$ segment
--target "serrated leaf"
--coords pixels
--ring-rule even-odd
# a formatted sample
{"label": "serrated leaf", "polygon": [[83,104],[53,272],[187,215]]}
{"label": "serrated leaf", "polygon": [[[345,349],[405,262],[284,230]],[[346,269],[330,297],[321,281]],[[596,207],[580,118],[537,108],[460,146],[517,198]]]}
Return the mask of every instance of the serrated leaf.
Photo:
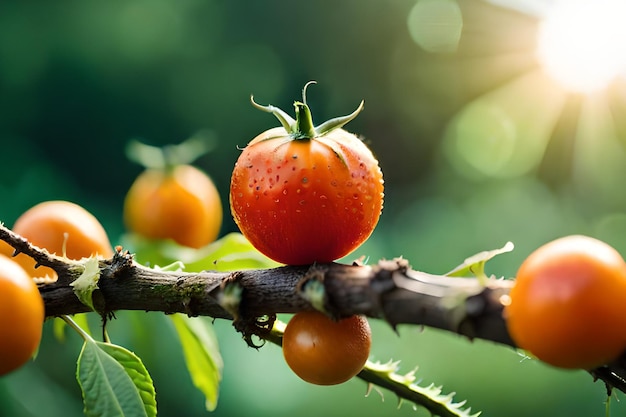
{"label": "serrated leaf", "polygon": [[83,304],[89,307],[93,310],[95,310],[93,303],[93,293],[98,287],[98,283],[100,276],[99,262],[97,258],[88,258],[84,260],[83,265],[84,269],[81,275],[74,281],[70,284],[73,288],[74,293]]}
{"label": "serrated leaf", "polygon": [[484,251],[467,258],[463,263],[445,274],[446,276],[455,277],[465,277],[473,275],[477,276],[484,273],[484,264],[491,259],[500,254],[511,252],[514,248],[513,242],[507,242],[502,248],[488,251]]}
{"label": "serrated leaf", "polygon": [[152,379],[141,361],[135,354],[119,346],[87,339],[84,344],[78,360],[77,373],[77,378],[83,394],[84,412],[87,417],[153,417],[157,415],[155,392]]}
{"label": "serrated leaf", "polygon": [[398,395],[399,400],[405,399],[412,402],[417,405],[425,408],[434,415],[442,417],[478,417],[482,412],[472,414],[471,408],[463,409],[467,401],[453,402],[454,393],[442,394],[442,387],[433,384],[423,387],[415,383],[415,370],[403,375],[397,373],[399,362],[376,363],[368,361],[359,375],[365,381],[390,390]]}
{"label": "serrated leaf", "polygon": [[216,336],[208,318],[204,317],[191,318],[180,314],[175,314],[170,316],[181,341],[185,361],[193,383],[204,395],[206,400],[205,405],[208,411],[213,411],[217,405],[219,390],[222,374],[223,362],[220,354]]}

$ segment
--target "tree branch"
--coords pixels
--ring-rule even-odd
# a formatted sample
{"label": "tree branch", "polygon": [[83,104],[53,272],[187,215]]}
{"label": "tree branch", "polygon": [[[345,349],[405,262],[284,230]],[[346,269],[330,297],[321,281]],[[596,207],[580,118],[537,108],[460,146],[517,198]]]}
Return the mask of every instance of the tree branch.
{"label": "tree branch", "polygon": [[[412,270],[406,260],[381,261],[374,265],[349,265],[334,263],[305,266],[286,266],[270,269],[240,271],[225,273],[207,271],[198,273],[174,272],[148,268],[134,262],[132,255],[119,248],[112,258],[100,261],[100,276],[97,289],[92,296],[97,313],[105,315],[118,310],[138,310],[208,316],[246,323],[253,322],[259,317],[317,308],[336,318],[359,314],[384,320],[394,327],[400,324],[424,325],[449,331],[472,339],[478,338],[514,347],[502,316],[503,305],[513,281],[490,279],[484,284],[473,278],[456,278],[434,275]],[[16,249],[16,253],[24,253],[34,258],[39,264],[51,267],[58,273],[58,281],[39,285],[45,304],[47,317],[73,314],[91,311],[76,296],[72,284],[83,272],[81,261],[74,261],[53,255],[35,246],[0,224],[0,238]],[[605,382],[608,388],[614,387],[626,393],[626,354],[612,364],[590,371],[593,376]],[[237,327],[245,332],[248,328],[244,325]]]}

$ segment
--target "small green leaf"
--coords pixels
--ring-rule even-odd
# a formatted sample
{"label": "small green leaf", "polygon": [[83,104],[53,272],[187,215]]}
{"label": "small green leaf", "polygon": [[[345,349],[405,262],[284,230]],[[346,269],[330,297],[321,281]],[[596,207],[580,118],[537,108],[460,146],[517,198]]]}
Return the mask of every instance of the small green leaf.
{"label": "small green leaf", "polygon": [[185,265],[180,261],[176,261],[164,266],[155,265],[154,268],[155,269],[162,271],[169,272],[180,272],[184,270],[185,269]]}
{"label": "small green leaf", "polygon": [[84,344],[78,360],[77,373],[77,378],[83,394],[84,412],[87,417],[152,417],[157,415],[155,392],[152,380],[140,359],[133,353],[119,346],[87,339]]}
{"label": "small green leaf", "polygon": [[257,251],[249,241],[241,233],[231,233],[197,252],[195,259],[187,259],[185,264],[188,271],[212,270],[217,271],[226,271],[252,269],[259,269],[270,268],[278,266],[279,264]]}
{"label": "small green leaf", "polygon": [[98,283],[100,276],[99,262],[97,258],[93,257],[94,258],[87,258],[83,263],[84,271],[77,279],[70,284],[73,288],[74,292],[81,302],[95,311],[92,298],[94,290],[98,289]]}
{"label": "small green leaf", "polygon": [[202,317],[191,318],[180,314],[175,314],[170,316],[181,342],[186,363],[194,385],[205,395],[206,401],[205,405],[208,411],[213,411],[217,406],[219,387],[222,375],[223,362],[219,350],[218,343],[211,324],[208,318]]}
{"label": "small green leaf", "polygon": [[484,268],[485,263],[496,256],[505,253],[511,252],[514,248],[513,242],[507,242],[502,248],[489,251],[484,251],[474,255],[466,259],[463,263],[444,275],[454,277],[466,277],[472,275],[480,278],[485,277]]}

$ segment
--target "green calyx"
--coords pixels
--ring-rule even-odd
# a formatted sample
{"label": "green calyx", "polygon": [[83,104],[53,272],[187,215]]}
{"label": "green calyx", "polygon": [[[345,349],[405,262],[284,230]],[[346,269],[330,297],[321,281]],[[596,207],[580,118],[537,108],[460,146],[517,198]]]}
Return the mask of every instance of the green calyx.
{"label": "green calyx", "polygon": [[127,143],[126,150],[127,157],[145,168],[169,170],[178,165],[189,164],[193,163],[197,158],[210,152],[215,146],[216,141],[214,135],[211,131],[201,130],[179,144],[172,144],[160,147],[149,145],[136,139],[132,139]]}
{"label": "green calyx", "polygon": [[280,108],[270,105],[265,106],[257,104],[254,100],[252,95],[250,99],[253,106],[258,109],[272,114],[277,118],[288,133],[295,139],[302,139],[304,140],[325,135],[334,130],[342,127],[355,118],[362,111],[364,104],[362,100],[356,110],[350,114],[330,119],[317,126],[314,125],[310,109],[306,102],[306,91],[308,86],[317,82],[311,81],[304,85],[302,92],[302,101],[298,101],[294,102],[295,112],[295,119]]}

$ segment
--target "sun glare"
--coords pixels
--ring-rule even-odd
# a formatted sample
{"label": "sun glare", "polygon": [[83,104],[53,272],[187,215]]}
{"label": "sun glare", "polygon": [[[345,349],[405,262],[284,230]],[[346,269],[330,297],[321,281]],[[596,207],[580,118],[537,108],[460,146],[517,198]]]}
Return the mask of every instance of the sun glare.
{"label": "sun glare", "polygon": [[589,93],[605,89],[615,78],[626,75],[626,26],[623,21],[626,17],[626,0],[600,0],[596,1],[576,0],[558,0],[546,13],[538,31],[538,57],[546,72],[566,89],[574,92]]}

